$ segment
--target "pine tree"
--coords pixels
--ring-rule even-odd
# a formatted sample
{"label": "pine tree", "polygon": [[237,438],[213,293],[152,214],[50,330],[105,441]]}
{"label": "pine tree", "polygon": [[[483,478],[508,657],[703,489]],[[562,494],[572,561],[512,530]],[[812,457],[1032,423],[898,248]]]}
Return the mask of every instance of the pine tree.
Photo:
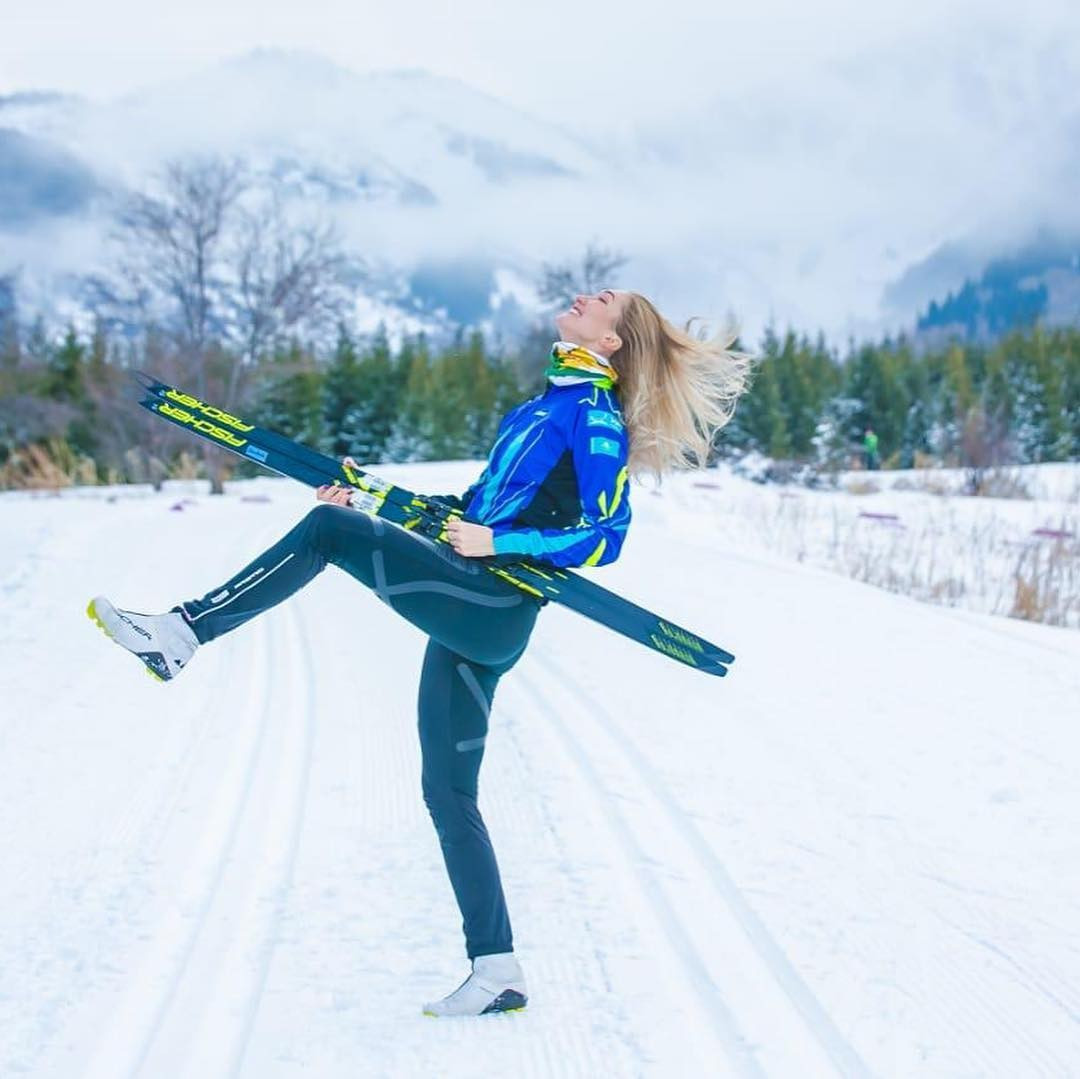
{"label": "pine tree", "polygon": [[1058,346],[1062,359],[1062,397],[1063,423],[1070,440],[1070,445],[1066,456],[1072,460],[1080,460],[1080,332],[1072,329],[1060,332]]}
{"label": "pine tree", "polygon": [[385,327],[381,324],[361,357],[361,376],[368,395],[369,428],[366,439],[372,463],[387,460],[387,448],[394,430],[400,405],[401,392],[407,375],[410,352],[415,346],[407,337],[403,340],[402,348],[397,358],[392,354]]}
{"label": "pine tree", "polygon": [[15,275],[11,274],[0,275],[0,371],[5,372],[12,371],[18,367],[20,349],[18,308]]}
{"label": "pine tree", "polygon": [[326,372],[323,391],[327,451],[336,456],[350,455],[364,463],[378,463],[387,459],[388,449],[399,407],[403,364],[406,368],[411,358],[410,345],[407,337],[397,360],[392,354],[385,328],[381,324],[360,355],[357,351],[355,342],[344,326],[340,327],[333,358]]}
{"label": "pine tree", "polygon": [[433,363],[425,412],[426,426],[430,439],[430,454],[433,459],[461,459],[474,456],[471,423],[476,426],[476,410],[492,407],[494,394],[489,372],[484,361],[482,340],[478,349],[466,347],[463,334],[460,330],[452,346],[440,353]]}
{"label": "pine tree", "polygon": [[254,412],[257,423],[310,446],[322,445],[324,437],[323,395],[323,376],[314,359],[294,342],[285,352],[274,357],[270,365],[269,378],[259,395]]}
{"label": "pine tree", "polygon": [[858,417],[863,413],[864,405],[860,399],[837,395],[825,402],[812,441],[815,463],[821,469],[832,472],[850,468],[857,449],[860,432]]}
{"label": "pine tree", "polygon": [[356,433],[350,424],[358,419],[363,424],[363,401],[364,393],[361,383],[360,365],[355,342],[345,325],[340,323],[333,357],[326,370],[323,385],[323,418],[326,435],[324,449],[333,456],[342,457],[353,452],[363,460],[369,460],[355,448]]}
{"label": "pine tree", "polygon": [[62,341],[58,347],[49,350],[43,381],[43,386],[46,396],[58,401],[81,402],[85,399],[84,368],[86,349],[79,340],[74,328],[69,325]]}
{"label": "pine tree", "polygon": [[752,385],[738,405],[737,420],[729,428],[733,427],[729,434],[731,446],[745,438],[745,447],[778,458],[788,457],[790,451],[790,440],[788,436],[776,365],[781,346],[772,324],[765,328]]}
{"label": "pine tree", "polygon": [[410,356],[400,358],[404,381],[394,425],[386,449],[386,461],[407,462],[431,459],[432,436],[428,407],[432,386],[432,362],[426,338],[421,334],[413,343]]}
{"label": "pine tree", "polygon": [[790,328],[785,335],[783,343],[775,355],[774,362],[780,409],[784,418],[784,429],[787,435],[790,453],[798,457],[804,457],[811,451],[818,418],[811,387],[807,345],[798,339]]}
{"label": "pine tree", "polygon": [[500,417],[500,378],[498,361],[487,355],[483,336],[475,330],[470,336],[458,364],[459,377],[464,380],[466,391],[466,409],[464,419],[464,434],[463,455],[472,458],[485,458],[493,442]]}
{"label": "pine tree", "polygon": [[1047,335],[1041,326],[1027,334],[1017,333],[1010,335],[1008,342],[1007,363],[1014,404],[1014,435],[1021,461],[1033,463],[1060,459],[1068,454],[1070,439],[1065,418],[1065,404],[1062,391],[1062,364],[1055,363]]}
{"label": "pine tree", "polygon": [[913,355],[902,340],[899,356],[901,360],[900,368],[908,403],[901,436],[899,467],[910,468],[915,466],[918,455],[929,455],[932,451],[932,440],[931,431],[933,414],[930,399],[929,373],[924,362]]}
{"label": "pine tree", "polygon": [[879,437],[880,456],[884,460],[900,449],[909,402],[905,388],[898,374],[898,369],[890,340],[881,345],[863,344],[849,357],[845,366],[846,377],[843,396],[860,401],[861,407],[852,419],[858,426],[859,436],[867,428],[872,428]]}

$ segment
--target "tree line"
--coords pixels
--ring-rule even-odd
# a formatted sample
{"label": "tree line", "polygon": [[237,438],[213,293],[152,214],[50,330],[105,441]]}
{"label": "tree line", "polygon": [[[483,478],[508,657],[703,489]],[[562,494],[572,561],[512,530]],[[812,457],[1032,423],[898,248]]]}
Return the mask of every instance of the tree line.
{"label": "tree line", "polygon": [[958,341],[930,349],[920,349],[906,336],[850,345],[842,358],[833,353],[819,336],[816,342],[791,330],[780,336],[772,327],[763,334],[752,392],[743,401],[722,440],[732,448],[757,450],[773,458],[805,461],[827,469],[847,467],[867,428],[877,433],[883,466],[897,468],[942,465],[972,468],[1080,459],[1080,327],[1045,328],[1037,324],[1011,331],[989,346]]}
{"label": "tree line", "polygon": [[[937,464],[971,467],[1080,459],[1080,329],[1035,328],[1012,332],[992,346],[953,345],[919,354],[904,338],[854,346],[840,358],[819,339],[767,329],[758,348],[753,384],[716,444],[719,455],[755,450],[775,459],[808,462],[823,470],[851,467],[867,427],[877,432],[883,467],[916,467]],[[369,463],[486,457],[502,415],[522,398],[542,390],[548,335],[541,330],[511,350],[493,349],[480,331],[462,332],[437,348],[423,333],[391,340],[384,327],[361,337],[341,323],[334,343],[325,352],[296,340],[259,358],[246,374],[242,398],[229,403],[239,414],[338,457],[348,454]],[[102,325],[86,336],[70,328],[54,339],[39,322],[24,334],[9,335],[0,352],[0,483],[9,487],[45,482],[148,482],[174,475],[210,475],[211,468],[251,470],[214,454],[208,466],[194,440],[133,408],[136,389],[130,371],[144,369],[194,389],[194,373],[187,359],[153,336],[135,343],[111,337]],[[233,359],[215,344],[202,357],[201,389],[208,401],[224,400]]]}
{"label": "tree line", "polygon": [[[493,354],[480,331],[463,332],[436,349],[423,333],[404,337],[394,346],[383,327],[360,340],[343,325],[327,355],[296,341],[263,357],[245,377],[245,393],[231,408],[245,418],[338,457],[349,454],[367,463],[486,457],[502,415],[520,400],[527,387],[537,390],[542,363],[530,378],[519,371],[518,358]],[[134,407],[139,393],[131,372],[145,369],[192,392],[195,382],[187,359],[149,342],[138,347],[112,340],[102,328],[84,338],[71,328],[54,342],[38,326],[22,348],[0,353],[0,486],[15,487],[72,483],[158,482],[169,477],[248,475],[258,470],[212,448],[204,460],[201,443]],[[223,401],[232,360],[213,347],[203,356],[202,393],[209,402]]]}
{"label": "tree line", "polygon": [[[20,318],[16,279],[0,277],[0,487],[159,480],[169,476],[207,475],[218,491],[228,470],[247,467],[132,408],[134,369],[155,373],[212,403],[331,453],[373,462],[485,457],[502,413],[524,397],[540,391],[554,329],[549,319],[578,293],[615,285],[626,258],[591,242],[580,261],[544,266],[536,286],[550,313],[516,342],[492,342],[475,329],[436,342],[423,334],[358,333],[348,315],[363,287],[363,267],[345,255],[331,226],[294,215],[283,194],[230,161],[210,158],[171,163],[148,190],[133,194],[120,208],[98,272],[85,278],[80,326],[56,327]],[[833,470],[851,465],[866,429],[874,429],[885,468],[940,464],[972,467],[1080,458],[1080,329],[1033,326],[1006,334],[991,346],[958,342],[926,350],[906,336],[848,345],[844,354],[793,330],[767,329],[758,347],[739,341],[734,347],[757,354],[753,383],[717,443],[717,454],[758,453]]]}

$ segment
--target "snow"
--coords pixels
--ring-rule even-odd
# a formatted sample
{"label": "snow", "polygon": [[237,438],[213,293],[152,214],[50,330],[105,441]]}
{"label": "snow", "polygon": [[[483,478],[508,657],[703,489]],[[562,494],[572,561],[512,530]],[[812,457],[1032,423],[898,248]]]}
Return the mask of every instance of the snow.
{"label": "snow", "polygon": [[[532,1000],[522,1015],[459,1021],[422,1018],[421,1002],[454,989],[466,972],[457,914],[420,792],[413,697],[424,638],[333,568],[293,600],[201,651],[178,683],[156,684],[82,615],[95,592],[140,610],[160,610],[217,584],[307,510],[310,494],[286,481],[254,480],[212,499],[197,485],[0,497],[4,616],[0,631],[0,845],[0,1074],[43,1076],[362,1076],[567,1075],[1067,1075],[1080,1057],[1080,806],[1080,634],[916,601],[794,558],[738,522],[751,494],[781,496],[721,472],[710,490],[686,481],[634,493],[635,521],[622,558],[595,579],[730,648],[738,657],[727,679],[706,678],[556,607],[545,608],[526,656],[499,686],[480,796],[498,853]],[[383,469],[391,477],[434,492],[465,488],[478,466],[465,462]],[[930,495],[824,495],[861,508],[866,497],[903,499],[910,518]]]}
{"label": "snow", "polygon": [[[1000,476],[1006,480],[1014,480],[1031,498],[1042,501],[1056,501],[1080,505],[1080,470],[1075,463],[1053,462],[1030,465],[1006,466],[988,471],[991,476]],[[960,468],[935,468],[931,469],[894,469],[873,471],[853,471],[841,473],[839,477],[841,486],[870,483],[882,489],[917,489],[929,487],[945,493],[964,494],[970,472]]]}
{"label": "snow", "polygon": [[[737,465],[738,475],[726,466],[712,471],[707,478],[669,485],[662,514],[688,533],[709,532],[713,542],[744,551],[767,551],[926,600],[1006,616],[1031,605],[1030,584],[1037,582],[1037,605],[1045,612],[1042,621],[1080,629],[1080,466],[1067,463],[1026,466],[1006,470],[998,490],[1022,492],[1029,497],[973,497],[963,494],[966,472],[947,469],[843,473],[838,478],[838,490],[811,490],[795,485],[762,485],[743,478],[746,462]],[[749,475],[762,471],[751,461]]]}

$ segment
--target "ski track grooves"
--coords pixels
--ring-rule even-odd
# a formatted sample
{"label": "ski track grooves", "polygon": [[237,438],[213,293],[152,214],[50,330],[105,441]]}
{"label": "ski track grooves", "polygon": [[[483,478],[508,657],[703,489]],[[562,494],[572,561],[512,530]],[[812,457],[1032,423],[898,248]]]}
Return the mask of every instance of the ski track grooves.
{"label": "ski track grooves", "polygon": [[[742,893],[717,854],[635,744],[596,697],[563,666],[556,667],[539,648],[526,653],[526,664],[532,662],[546,670],[545,685],[565,685],[579,704],[576,714],[586,716],[619,751],[694,855],[757,956],[840,1076],[856,1079],[872,1076],[870,1068],[846,1039]],[[650,899],[664,923],[688,970],[698,982],[712,986],[723,1034],[734,1063],[746,1072],[748,1043],[740,1033],[716,979],[708,973],[691,938],[651,874],[641,871]],[[530,679],[534,695],[605,805],[609,818],[619,818],[615,829],[624,841],[624,847],[642,867],[648,861],[588,756],[534,680]],[[756,1060],[752,1060],[752,1074],[762,1074]]]}
{"label": "ski track grooves", "polygon": [[[208,811],[208,822],[188,865],[196,867],[196,878],[203,887],[195,889],[196,895],[180,896],[158,928],[158,933],[85,1074],[85,1079],[110,1079],[138,1075],[168,1019],[195,952],[223,878],[253,778],[266,726],[269,675],[262,658],[269,631],[263,626],[263,646],[257,652],[257,672],[262,675],[253,687],[254,707],[248,710],[260,717],[242,755],[233,747],[237,757],[226,766],[214,803]],[[170,942],[176,939],[184,941],[178,955],[171,955]],[[185,927],[184,909],[195,905],[196,914]],[[235,768],[243,767],[238,783],[231,782]],[[224,826],[214,826],[214,819],[224,819]],[[155,991],[155,983],[164,980],[164,985]],[[216,836],[224,834],[220,843],[214,843]],[[230,789],[236,791],[229,804]]]}
{"label": "ski track grooves", "polygon": [[608,792],[592,761],[576,741],[538,683],[519,670],[519,679],[529,689],[531,700],[551,723],[568,753],[592,790],[601,809],[629,864],[633,867],[643,893],[683,967],[691,985],[705,986],[709,988],[707,1009],[715,1023],[717,1039],[740,1075],[762,1077],[766,1074],[755,1058],[715,980],[703,962],[685,927],[655,878],[645,867],[651,861],[635,839],[634,834]]}
{"label": "ski track grooves", "polygon": [[[295,811],[292,815],[290,836],[287,845],[286,862],[274,902],[272,926],[278,923],[294,879],[294,871],[302,832],[303,814],[307,801],[314,743],[314,728],[316,712],[316,675],[310,641],[303,618],[295,602],[288,607],[291,614],[295,640],[299,647],[290,653],[302,657],[300,680],[304,687],[303,693],[296,695],[292,703],[300,705],[304,718],[302,759],[300,763],[295,794]],[[229,1074],[240,1074],[270,969],[275,942],[272,936],[268,936],[261,950],[256,979],[253,985],[243,1028],[239,1040],[235,1065]],[[297,685],[297,676],[293,674],[293,685]]]}
{"label": "ski track grooves", "polygon": [[[253,728],[230,747],[230,759],[200,820],[201,828],[188,859],[190,879],[157,926],[154,936],[85,1073],[87,1079],[188,1076],[204,1079],[237,1074],[243,1062],[272,960],[275,931],[292,877],[300,837],[311,762],[314,716],[314,673],[309,643],[295,603],[259,619],[263,639],[251,648],[251,688],[244,718],[222,713],[218,722]],[[289,660],[276,663],[265,658],[288,643]]]}

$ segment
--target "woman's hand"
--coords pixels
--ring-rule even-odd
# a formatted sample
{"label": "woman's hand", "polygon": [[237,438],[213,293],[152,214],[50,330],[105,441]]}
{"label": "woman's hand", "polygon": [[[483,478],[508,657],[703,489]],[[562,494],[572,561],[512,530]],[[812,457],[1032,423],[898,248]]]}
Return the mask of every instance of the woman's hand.
{"label": "woman's hand", "polygon": [[353,489],[336,484],[334,485],[326,485],[318,487],[316,492],[316,496],[318,500],[341,506],[348,506],[350,497]]}
{"label": "woman's hand", "polygon": [[466,557],[482,557],[494,555],[493,531],[489,527],[465,521],[456,516],[449,519],[446,526],[450,544],[457,553]]}

